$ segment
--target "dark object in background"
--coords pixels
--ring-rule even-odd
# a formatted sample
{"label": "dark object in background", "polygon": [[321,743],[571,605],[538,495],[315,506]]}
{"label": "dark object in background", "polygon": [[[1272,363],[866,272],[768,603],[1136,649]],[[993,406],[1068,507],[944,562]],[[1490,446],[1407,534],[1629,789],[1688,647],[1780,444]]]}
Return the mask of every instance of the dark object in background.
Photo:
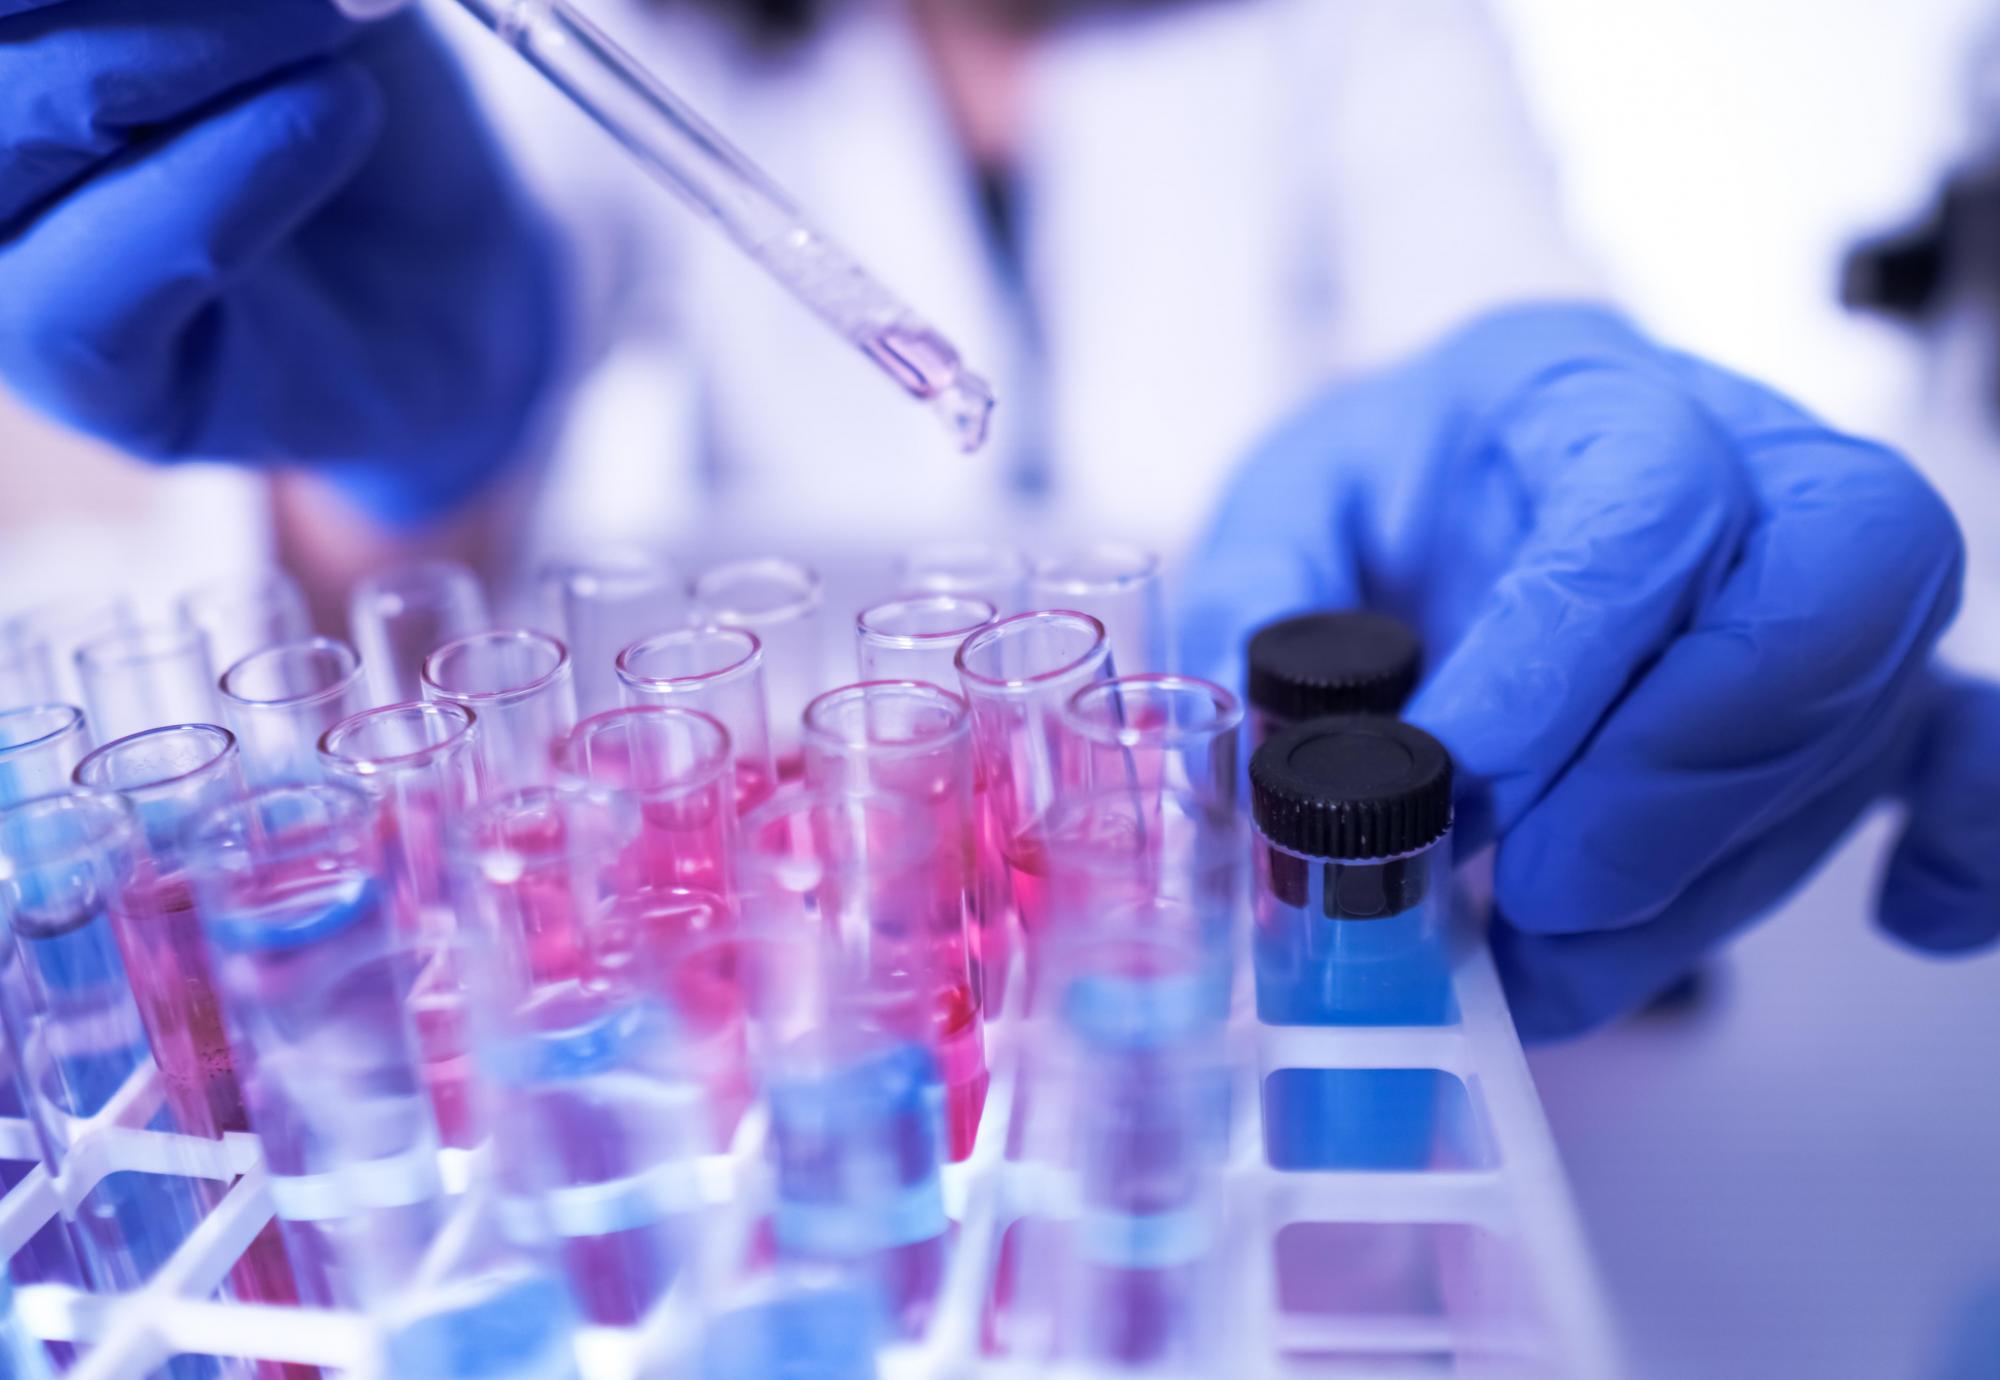
{"label": "dark object in background", "polygon": [[[696,3],[740,21],[759,41],[778,44],[807,37],[825,16],[846,0],[682,0],[682,3]],[[986,8],[1020,29],[1034,29],[1072,16],[1097,12],[1133,11],[1173,4],[1187,4],[1192,0],[979,0]],[[651,0],[662,8],[676,0]],[[975,0],[952,0],[967,5]]]}
{"label": "dark object in background", "polygon": [[1854,309],[1871,311],[1912,324],[1928,323],[1951,296],[1967,290],[1979,294],[1991,304],[2000,303],[2000,162],[1959,169],[1945,183],[1930,206],[1908,226],[1860,242],[1850,252],[1844,265],[1840,291],[1843,304]]}

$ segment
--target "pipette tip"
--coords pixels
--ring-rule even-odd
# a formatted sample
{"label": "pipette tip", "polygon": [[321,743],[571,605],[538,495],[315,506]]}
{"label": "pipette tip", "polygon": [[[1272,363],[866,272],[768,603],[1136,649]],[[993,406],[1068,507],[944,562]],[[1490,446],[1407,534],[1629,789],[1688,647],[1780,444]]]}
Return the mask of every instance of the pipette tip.
{"label": "pipette tip", "polygon": [[989,385],[977,374],[960,370],[949,384],[938,391],[932,401],[933,406],[955,438],[962,452],[969,454],[981,449],[988,436],[995,398]]}

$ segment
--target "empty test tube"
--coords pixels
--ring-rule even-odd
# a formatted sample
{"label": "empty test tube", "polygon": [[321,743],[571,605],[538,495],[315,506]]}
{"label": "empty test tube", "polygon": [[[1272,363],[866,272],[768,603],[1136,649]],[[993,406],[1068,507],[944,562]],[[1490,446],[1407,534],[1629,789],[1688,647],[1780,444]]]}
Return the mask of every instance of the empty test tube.
{"label": "empty test tube", "polygon": [[1007,617],[1028,610],[1028,561],[1018,549],[1004,544],[970,540],[927,544],[907,552],[898,563],[899,584],[905,591],[981,599],[994,605],[998,616]]}
{"label": "empty test tube", "polygon": [[395,921],[375,802],[347,786],[323,784],[276,786],[223,806],[195,824],[190,867],[222,999],[240,1046],[249,1118],[262,1143],[280,1226],[304,1300],[321,1306],[374,1307],[406,1290],[444,1216],[438,1133],[418,1048],[406,1022],[404,1003],[425,955]]}
{"label": "empty test tube", "polygon": [[472,712],[457,704],[411,703],[364,711],[332,727],[320,740],[320,760],[328,778],[362,789],[379,803],[382,826],[390,843],[387,858],[398,926],[419,944],[424,958],[411,986],[407,1005],[441,1132],[447,1145],[469,1149],[481,1134],[471,1091],[471,1055],[463,963],[448,867],[448,831],[472,812],[480,793],[475,743],[478,730]]}
{"label": "empty test tube", "polygon": [[795,780],[801,772],[800,726],[804,708],[821,684],[825,651],[822,641],[822,583],[816,572],[782,557],[733,561],[706,570],[693,581],[691,591],[696,617],[704,623],[748,629],[757,635],[763,647],[773,755],[780,779]]}
{"label": "empty test tube", "polygon": [[38,797],[61,792],[69,786],[75,767],[92,747],[84,712],[70,705],[46,703],[0,712],[0,807],[21,803]]}
{"label": "empty test tube", "polygon": [[176,603],[178,623],[198,630],[206,636],[211,661],[217,668],[228,667],[260,648],[311,638],[313,632],[311,614],[301,587],[283,570],[269,569],[212,581],[187,592]]}
{"label": "empty test tube", "polygon": [[1094,616],[1105,628],[1117,674],[1169,671],[1172,666],[1166,631],[1163,570],[1159,557],[1150,550],[1116,543],[1101,543],[1036,560],[1032,568],[1029,593],[1032,608],[1077,610]]}
{"label": "empty test tube", "polygon": [[538,576],[552,629],[564,640],[574,662],[579,712],[586,717],[618,706],[621,701],[615,662],[621,650],[643,637],[678,627],[686,622],[684,593],[668,565],[642,553],[613,554],[587,559],[562,560],[544,565]]}
{"label": "empty test tube", "polygon": [[57,701],[58,696],[48,645],[41,641],[15,642],[9,639],[4,630],[0,630],[0,711]]}
{"label": "empty test tube", "polygon": [[371,704],[384,705],[423,699],[422,669],[426,658],[438,647],[489,627],[487,603],[478,578],[470,569],[449,560],[430,560],[391,568],[358,581],[350,597],[349,614],[352,635],[364,666]]}
{"label": "empty test tube", "polygon": [[768,799],[776,787],[776,769],[772,750],[763,643],[757,635],[743,628],[707,626],[659,634],[633,643],[618,657],[617,668],[626,704],[691,707],[706,713],[723,725],[730,737],[739,812],[747,812]]}
{"label": "empty test tube", "polygon": [[[978,900],[975,875],[978,829],[969,713],[960,697],[923,682],[867,682],[828,692],[811,702],[805,722],[807,784],[816,791],[854,797],[895,796],[915,812],[911,825],[927,836],[919,863],[928,872],[921,885],[935,888],[942,898],[933,909],[909,911],[925,928],[914,951],[922,965],[908,979],[929,984],[938,1011],[961,1023],[963,1032],[941,1029],[931,1041],[945,1083],[948,1149],[954,1161],[971,1153],[984,1103],[987,1081],[982,1032],[983,975],[979,965]],[[891,928],[886,914],[877,925],[875,943],[911,942]],[[792,829],[780,840],[791,847],[810,840],[812,831]]]}
{"label": "empty test tube", "polygon": [[856,616],[857,664],[862,681],[921,681],[954,690],[959,686],[955,655],[966,639],[995,622],[998,616],[992,602],[970,596],[935,594],[904,597],[869,607]]}
{"label": "empty test tube", "polygon": [[471,634],[438,648],[425,659],[423,671],[425,699],[461,705],[477,715],[480,726],[477,748],[484,788],[495,793],[547,783],[552,777],[555,749],[577,720],[571,658],[562,642],[545,634],[523,629],[503,629]]}
{"label": "empty test tube", "polygon": [[[973,721],[974,748],[985,789],[980,865],[983,876],[1005,879],[1005,898],[984,914],[988,980],[996,985],[1003,977],[1008,959],[1006,941],[1010,926],[1022,926],[1030,941],[1041,917],[1048,870],[1046,830],[1049,813],[1064,796],[1077,790],[1081,771],[1080,746],[1062,725],[1063,707],[1084,687],[1109,676],[1110,652],[1103,625],[1087,614],[1044,610],[1004,619],[965,642],[956,660]],[[998,1006],[999,996],[989,989],[988,1000]]]}
{"label": "empty test tube", "polygon": [[79,647],[74,655],[93,729],[101,741],[108,741],[165,725],[214,723],[221,718],[216,698],[216,679],[205,636],[199,629],[178,624],[110,632]]}
{"label": "empty test tube", "polygon": [[264,646],[233,663],[220,679],[219,694],[225,717],[242,750],[246,776],[255,784],[306,783],[321,778],[317,744],[328,729],[363,708],[366,694],[358,656],[347,644],[327,637]]}
{"label": "empty test tube", "polygon": [[51,700],[81,705],[87,703],[76,665],[76,651],[83,645],[114,632],[134,629],[137,625],[131,606],[122,596],[106,595],[91,597],[77,597],[34,607],[0,622],[0,662],[7,662],[11,654],[22,654],[42,693],[17,702],[37,703]]}
{"label": "empty test tube", "polygon": [[[59,1186],[80,1140],[113,1115],[120,1090],[148,1071],[147,1039],[109,913],[109,900],[120,884],[127,836],[133,827],[129,807],[115,797],[73,793],[46,797],[0,811],[0,920],[6,924],[6,943],[0,943],[0,1018],[22,1063],[28,1114],[36,1129],[42,1161]],[[168,1258],[200,1218],[201,1204],[191,1183],[169,1176],[114,1172],[84,1194],[62,1217],[89,1287],[102,1292],[140,1286]]]}
{"label": "empty test tube", "polygon": [[607,1326],[638,1322],[662,1299],[686,1255],[690,1216],[700,1204],[694,1159],[717,1148],[717,1125],[707,1106],[704,1058],[716,1049],[707,1032],[692,1030],[654,968],[617,961],[599,963],[594,944],[633,925],[621,864],[638,831],[629,805],[593,791],[540,789],[500,798],[481,808],[458,835],[455,850],[467,925],[473,926],[473,988],[479,1064],[504,1133],[492,1142],[503,1227],[519,1245],[550,1239],[584,1318]]}

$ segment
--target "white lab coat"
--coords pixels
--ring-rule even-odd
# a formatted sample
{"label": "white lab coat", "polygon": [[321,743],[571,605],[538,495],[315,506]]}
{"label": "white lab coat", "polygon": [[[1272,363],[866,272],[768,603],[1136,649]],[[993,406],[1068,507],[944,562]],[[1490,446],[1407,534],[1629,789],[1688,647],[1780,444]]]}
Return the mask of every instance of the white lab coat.
{"label": "white lab coat", "polygon": [[[652,187],[599,132],[554,99],[521,63],[465,21],[446,18],[543,193],[569,229],[589,286],[578,332],[586,348],[537,514],[537,546],[578,547],[613,538],[740,548],[881,550],[923,536],[1025,528],[1040,542],[1068,533],[1117,534],[1177,551],[1198,531],[1229,469],[1258,437],[1330,376],[1407,352],[1480,308],[1524,296],[1591,293],[1595,282],[1563,236],[1554,190],[1495,32],[1479,0],[1226,0],[1077,25],[1044,43],[1033,66],[1019,185],[1031,334],[984,241],[971,183],[912,30],[892,0],[847,4],[812,43],[783,59],[760,58],[710,16],[603,0],[586,8],[712,118],[990,377],[1002,402],[988,453],[960,458],[936,423],[664,193]],[[1023,500],[1019,482],[1040,456],[1047,500]]]}

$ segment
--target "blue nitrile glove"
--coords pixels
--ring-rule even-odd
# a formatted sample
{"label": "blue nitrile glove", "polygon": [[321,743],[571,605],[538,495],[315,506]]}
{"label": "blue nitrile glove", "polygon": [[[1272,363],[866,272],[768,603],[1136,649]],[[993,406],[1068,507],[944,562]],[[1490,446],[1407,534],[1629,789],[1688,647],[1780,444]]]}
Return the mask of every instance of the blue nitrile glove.
{"label": "blue nitrile glove", "polygon": [[508,174],[456,68],[414,11],[362,27],[319,0],[0,0],[0,381],[47,414],[147,458],[319,464],[374,512],[395,522],[423,521],[468,495],[511,453],[551,372],[559,286],[553,243]]}
{"label": "blue nitrile glove", "polygon": [[1406,714],[1451,747],[1472,789],[1459,818],[1461,853],[1497,836],[1495,950],[1524,1034],[1538,1038],[1578,1031],[1640,1004],[1796,886],[1873,799],[1905,795],[1912,815],[1880,896],[1884,924],[1912,944],[1942,952],[1991,941],[2000,930],[2000,687],[1949,680],[1931,667],[1931,649],[1959,599],[1963,544],[1949,511],[1911,467],[1888,449],[1835,433],[1768,389],[1646,342],[1613,315],[1582,307],[1535,307],[1486,317],[1406,367],[1330,392],[1278,433],[1240,474],[1189,576],[1185,650],[1190,670],[1236,679],[1248,631],[1276,615],[1313,606],[1371,605],[1410,619],[1428,639],[1432,667]]}

